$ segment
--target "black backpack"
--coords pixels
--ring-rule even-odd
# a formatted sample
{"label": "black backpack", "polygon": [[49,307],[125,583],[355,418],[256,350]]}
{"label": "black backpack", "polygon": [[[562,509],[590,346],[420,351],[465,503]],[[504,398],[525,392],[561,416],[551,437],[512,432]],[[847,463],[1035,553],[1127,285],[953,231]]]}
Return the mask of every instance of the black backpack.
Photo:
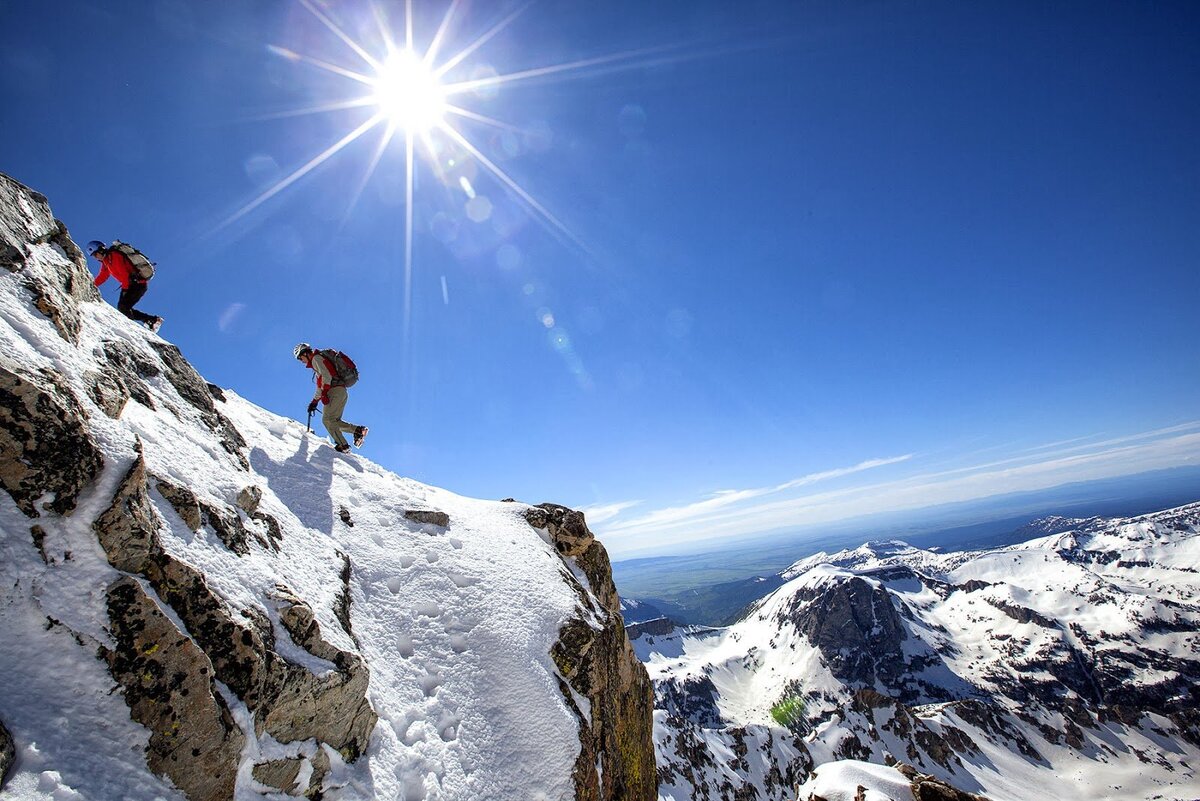
{"label": "black backpack", "polygon": [[110,248],[124,255],[130,262],[133,267],[134,276],[143,281],[147,281],[154,276],[155,268],[155,263],[151,262],[145,255],[131,245],[115,239]]}

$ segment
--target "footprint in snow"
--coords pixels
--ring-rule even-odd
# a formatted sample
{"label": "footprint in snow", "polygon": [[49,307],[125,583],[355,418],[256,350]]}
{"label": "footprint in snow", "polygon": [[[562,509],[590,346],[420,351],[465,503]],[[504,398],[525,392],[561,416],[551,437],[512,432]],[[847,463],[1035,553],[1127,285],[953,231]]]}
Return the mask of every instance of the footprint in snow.
{"label": "footprint in snow", "polygon": [[392,593],[398,593],[401,588],[401,579],[398,577],[391,577],[386,582],[387,586]]}
{"label": "footprint in snow", "polygon": [[426,697],[433,697],[444,681],[443,676],[439,673],[430,672],[418,678],[418,683],[421,687],[423,692]]}
{"label": "footprint in snow", "polygon": [[458,738],[458,730],[461,720],[457,715],[445,711],[437,723],[437,727],[440,738],[445,742],[450,742]]}
{"label": "footprint in snow", "polygon": [[396,639],[396,647],[398,652],[402,657],[407,658],[412,657],[414,653],[414,644],[411,636],[404,634],[399,634]]}
{"label": "footprint in snow", "polygon": [[463,548],[463,541],[455,537],[450,537],[450,543],[453,548],[457,550]]}
{"label": "footprint in snow", "polygon": [[414,606],[413,611],[419,615],[429,617],[436,617],[442,615],[442,608],[436,602],[422,602]]}
{"label": "footprint in snow", "polygon": [[415,557],[409,555],[405,555],[400,557],[400,564],[402,568],[407,568],[411,566],[415,561]]}
{"label": "footprint in snow", "polygon": [[467,639],[465,635],[460,633],[450,635],[449,639],[449,643],[452,650],[456,653],[460,654],[466,651],[468,647],[467,643]]}
{"label": "footprint in snow", "polygon": [[451,571],[447,574],[454,584],[459,588],[463,588],[471,586],[479,582],[479,579],[461,574],[456,572]]}
{"label": "footprint in snow", "polygon": [[441,558],[437,551],[431,549],[426,551],[426,560],[430,563],[435,563]]}

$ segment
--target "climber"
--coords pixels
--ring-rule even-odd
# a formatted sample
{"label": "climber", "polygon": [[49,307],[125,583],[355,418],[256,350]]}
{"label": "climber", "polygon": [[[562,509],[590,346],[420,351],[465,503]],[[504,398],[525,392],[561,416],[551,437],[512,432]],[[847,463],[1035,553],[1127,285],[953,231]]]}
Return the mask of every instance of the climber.
{"label": "climber", "polygon": [[147,291],[149,281],[153,274],[153,266],[138,250],[117,241],[110,247],[97,239],[87,243],[87,252],[101,262],[102,268],[93,282],[98,288],[112,275],[122,287],[116,307],[124,316],[148,326],[151,331],[157,332],[163,323],[163,318],[138,311],[134,307]]}
{"label": "climber", "polygon": [[347,389],[358,380],[358,371],[353,361],[342,352],[331,349],[315,349],[307,343],[299,343],[293,350],[294,357],[313,370],[317,388],[307,410],[310,416],[315,412],[319,403],[325,403],[321,421],[335,442],[335,450],[345,453],[351,449],[344,435],[348,432],[353,433],[355,447],[361,447],[368,432],[368,427],[344,422],[341,417],[348,399]]}

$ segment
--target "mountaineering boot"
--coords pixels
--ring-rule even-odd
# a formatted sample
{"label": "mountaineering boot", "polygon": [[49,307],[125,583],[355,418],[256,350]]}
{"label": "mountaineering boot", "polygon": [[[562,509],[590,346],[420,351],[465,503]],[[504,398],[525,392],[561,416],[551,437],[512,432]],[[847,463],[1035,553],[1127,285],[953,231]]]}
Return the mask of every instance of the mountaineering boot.
{"label": "mountaineering boot", "polygon": [[353,442],[355,447],[361,447],[369,429],[365,426],[359,426],[355,429]]}
{"label": "mountaineering boot", "polygon": [[339,444],[335,446],[335,450],[340,453],[344,453],[350,451],[350,444]]}
{"label": "mountaineering boot", "polygon": [[153,332],[158,332],[162,325],[165,320],[160,316],[156,316],[148,325],[149,329]]}

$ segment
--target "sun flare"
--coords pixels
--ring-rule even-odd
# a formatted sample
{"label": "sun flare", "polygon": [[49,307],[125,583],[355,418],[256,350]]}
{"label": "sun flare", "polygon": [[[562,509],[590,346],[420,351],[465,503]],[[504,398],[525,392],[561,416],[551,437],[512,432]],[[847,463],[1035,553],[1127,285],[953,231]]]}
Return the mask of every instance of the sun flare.
{"label": "sun flare", "polygon": [[382,64],[373,81],[374,92],[372,98],[380,113],[394,126],[410,134],[425,134],[442,124],[447,110],[445,91],[435,73],[410,49],[405,48],[395,52]]}

